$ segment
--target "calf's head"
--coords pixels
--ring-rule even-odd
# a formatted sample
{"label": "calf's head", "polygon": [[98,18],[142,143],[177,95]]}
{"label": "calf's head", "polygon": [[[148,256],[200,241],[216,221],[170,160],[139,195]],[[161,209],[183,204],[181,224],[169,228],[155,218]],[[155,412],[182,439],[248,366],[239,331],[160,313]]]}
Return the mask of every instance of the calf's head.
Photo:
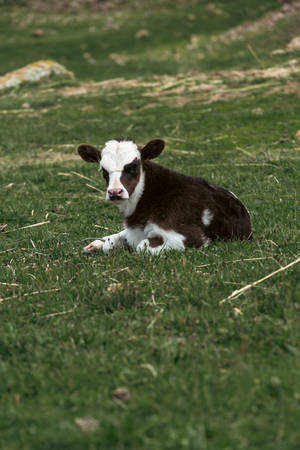
{"label": "calf's head", "polygon": [[164,147],[164,140],[156,139],[151,141],[140,149],[133,141],[125,141],[111,140],[106,143],[104,148],[100,151],[91,145],[81,144],[78,148],[79,155],[87,162],[99,163],[107,185],[106,199],[113,201],[119,204],[125,200],[129,200],[132,195],[138,191],[142,192],[144,180],[143,161],[155,158],[161,153]]}

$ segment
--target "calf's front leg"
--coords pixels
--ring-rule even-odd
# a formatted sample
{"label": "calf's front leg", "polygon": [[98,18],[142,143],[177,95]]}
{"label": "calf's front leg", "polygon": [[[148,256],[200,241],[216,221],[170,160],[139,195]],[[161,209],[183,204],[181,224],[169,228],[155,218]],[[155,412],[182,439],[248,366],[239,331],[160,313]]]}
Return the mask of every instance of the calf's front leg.
{"label": "calf's front leg", "polygon": [[83,253],[88,254],[90,254],[98,251],[102,251],[105,253],[109,253],[112,249],[120,247],[124,245],[125,241],[125,236],[126,232],[125,230],[121,231],[121,232],[107,236],[104,237],[100,239],[95,240],[88,245],[83,249]]}

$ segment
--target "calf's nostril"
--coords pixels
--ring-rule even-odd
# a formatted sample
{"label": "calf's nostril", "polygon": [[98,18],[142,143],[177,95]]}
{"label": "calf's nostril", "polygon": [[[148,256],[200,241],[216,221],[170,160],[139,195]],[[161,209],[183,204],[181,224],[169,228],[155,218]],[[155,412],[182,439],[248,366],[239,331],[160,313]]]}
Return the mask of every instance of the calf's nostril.
{"label": "calf's nostril", "polygon": [[108,193],[111,198],[116,197],[120,197],[122,195],[123,191],[123,189],[111,189],[107,191],[109,192]]}

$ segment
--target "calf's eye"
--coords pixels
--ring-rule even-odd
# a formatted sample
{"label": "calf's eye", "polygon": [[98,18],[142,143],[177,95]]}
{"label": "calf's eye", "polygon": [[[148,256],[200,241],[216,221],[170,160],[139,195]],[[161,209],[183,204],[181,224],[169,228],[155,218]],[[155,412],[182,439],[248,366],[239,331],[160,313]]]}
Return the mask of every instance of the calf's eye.
{"label": "calf's eye", "polygon": [[135,161],[125,166],[124,167],[123,172],[132,176],[133,176],[137,175],[138,171],[138,163]]}

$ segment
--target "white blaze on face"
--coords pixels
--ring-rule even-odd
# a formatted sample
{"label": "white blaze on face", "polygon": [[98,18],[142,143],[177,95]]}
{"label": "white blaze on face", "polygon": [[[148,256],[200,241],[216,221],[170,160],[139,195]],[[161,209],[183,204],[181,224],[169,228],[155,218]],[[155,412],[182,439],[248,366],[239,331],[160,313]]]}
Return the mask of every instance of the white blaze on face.
{"label": "white blaze on face", "polygon": [[121,198],[124,200],[129,199],[129,194],[124,186],[121,181],[121,177],[124,166],[131,163],[135,158],[140,159],[140,153],[135,143],[131,141],[121,141],[111,140],[106,143],[104,148],[101,153],[101,167],[107,171],[109,175],[109,183],[107,188],[106,199],[109,199],[108,191],[111,189],[122,189],[123,191]]}

